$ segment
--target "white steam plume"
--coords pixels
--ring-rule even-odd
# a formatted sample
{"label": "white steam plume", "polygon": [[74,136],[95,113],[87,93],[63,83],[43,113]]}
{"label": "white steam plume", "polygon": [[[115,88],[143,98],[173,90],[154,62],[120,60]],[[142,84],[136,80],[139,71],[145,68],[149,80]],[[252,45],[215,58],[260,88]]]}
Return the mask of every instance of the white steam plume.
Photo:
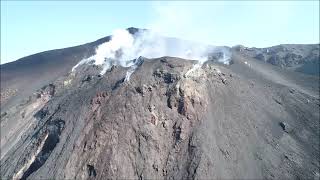
{"label": "white steam plume", "polygon": [[[74,70],[80,65],[85,63],[92,62],[103,67],[101,74],[103,74],[113,65],[119,65],[125,67],[131,67],[126,76],[126,80],[129,80],[131,75],[137,67],[137,66],[133,60],[141,56],[148,58],[156,58],[164,56],[170,56],[183,58],[185,59],[198,60],[197,64],[201,64],[208,60],[208,54],[212,54],[212,52],[218,52],[216,47],[207,45],[207,43],[199,43],[198,41],[204,42],[205,37],[211,37],[212,33],[206,29],[204,24],[201,24],[201,18],[194,18],[193,15],[192,6],[182,6],[181,3],[170,2],[168,3],[160,4],[154,3],[154,7],[155,17],[152,17],[152,22],[147,27],[151,30],[146,30],[138,32],[133,35],[126,30],[115,30],[110,41],[102,44],[96,49],[96,54],[93,56],[78,63],[73,69]],[[223,56],[219,55],[219,59],[215,58],[216,61],[225,64],[229,64],[230,54],[229,49],[218,49]],[[165,37],[161,35],[170,35],[174,36],[178,33],[181,34],[180,39]]]}
{"label": "white steam plume", "polygon": [[[104,74],[112,65],[119,65],[125,67],[132,67],[128,73],[128,80],[136,67],[136,61],[132,61],[141,56],[148,58],[156,58],[164,56],[170,56],[183,58],[185,59],[198,60],[201,65],[204,62],[208,59],[208,53],[213,51],[215,47],[202,44],[184,40],[180,40],[173,38],[169,38],[161,36],[158,34],[151,31],[147,30],[140,31],[133,35],[126,30],[115,30],[112,36],[111,40],[98,46],[96,50],[96,54],[90,58],[80,61],[77,65],[73,67],[72,72],[80,65],[90,62],[92,62],[97,65],[101,65],[103,69],[100,74]],[[219,59],[218,61],[227,64],[229,59],[223,51],[224,57]]]}

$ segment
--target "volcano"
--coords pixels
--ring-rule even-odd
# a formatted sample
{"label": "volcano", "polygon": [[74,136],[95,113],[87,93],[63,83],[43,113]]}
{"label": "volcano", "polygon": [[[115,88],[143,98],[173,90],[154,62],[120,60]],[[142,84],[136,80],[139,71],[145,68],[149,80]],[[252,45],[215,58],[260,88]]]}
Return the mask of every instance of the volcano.
{"label": "volcano", "polygon": [[[242,46],[226,47],[206,46],[206,60],[176,56],[171,53],[159,57],[139,56],[124,62],[117,59],[128,51],[117,52],[116,58],[104,57],[101,63],[97,63],[97,49],[106,43],[112,42],[112,35],[96,41],[78,46],[38,53],[1,66],[1,178],[6,179],[319,179],[320,169],[319,71],[319,44],[305,45],[281,45],[265,48],[250,48]],[[173,48],[189,42],[175,38],[160,37]],[[139,33],[148,31],[129,27],[127,31],[135,38]],[[191,50],[198,49],[196,44]]]}

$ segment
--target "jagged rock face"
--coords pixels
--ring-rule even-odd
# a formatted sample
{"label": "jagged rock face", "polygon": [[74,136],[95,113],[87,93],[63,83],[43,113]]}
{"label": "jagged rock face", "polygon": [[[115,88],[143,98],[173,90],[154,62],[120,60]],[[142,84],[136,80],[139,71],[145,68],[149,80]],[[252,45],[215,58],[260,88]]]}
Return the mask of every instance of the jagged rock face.
{"label": "jagged rock face", "polygon": [[[138,179],[236,179],[254,179],[315,178],[319,177],[319,98],[292,88],[258,77],[253,80],[241,74],[235,74],[235,69],[209,62],[191,71],[195,62],[177,58],[163,57],[152,61],[147,59],[135,70],[129,81],[124,81],[128,68],[114,66],[102,76],[98,74],[102,68],[94,65],[84,65],[42,89],[19,108],[6,115],[7,121],[13,118],[20,118],[19,122],[28,122],[23,131],[14,131],[5,143],[15,141],[1,158],[1,174],[3,178],[30,179],[52,178],[61,179]],[[24,117],[19,117],[15,112],[20,112],[26,110]],[[281,123],[291,128],[283,129]]]}

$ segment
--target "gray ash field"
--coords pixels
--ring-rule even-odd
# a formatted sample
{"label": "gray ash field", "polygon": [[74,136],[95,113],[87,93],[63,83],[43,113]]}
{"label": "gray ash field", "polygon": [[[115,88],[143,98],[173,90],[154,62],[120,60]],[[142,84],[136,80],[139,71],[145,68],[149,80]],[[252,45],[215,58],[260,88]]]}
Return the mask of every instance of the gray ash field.
{"label": "gray ash field", "polygon": [[75,47],[36,54],[1,66],[1,179],[8,179],[142,179],[318,179],[320,166],[319,75],[319,67],[308,65],[313,64],[319,65],[319,45],[282,45],[267,49],[246,48],[241,46],[230,48],[230,65],[223,65],[211,59],[191,71],[197,61],[168,56],[156,58],[139,58],[140,63],[132,74],[130,80],[126,80],[126,74],[131,67],[113,66],[101,75],[101,66],[90,64],[82,64],[74,71],[70,71],[81,59],[91,56],[98,45],[111,39],[108,37],[93,43]]}

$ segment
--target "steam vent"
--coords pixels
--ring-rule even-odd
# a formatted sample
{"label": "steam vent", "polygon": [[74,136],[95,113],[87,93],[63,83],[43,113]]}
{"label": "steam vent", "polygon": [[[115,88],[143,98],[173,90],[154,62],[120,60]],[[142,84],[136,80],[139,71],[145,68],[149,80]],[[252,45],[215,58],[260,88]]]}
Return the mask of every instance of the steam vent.
{"label": "steam vent", "polygon": [[165,37],[145,29],[129,28],[125,30],[118,30],[112,35],[84,45],[38,53],[1,66],[1,179],[319,179],[320,158],[319,129],[319,44],[307,45],[281,45],[265,48],[250,48],[243,46],[212,46],[174,38]]}

